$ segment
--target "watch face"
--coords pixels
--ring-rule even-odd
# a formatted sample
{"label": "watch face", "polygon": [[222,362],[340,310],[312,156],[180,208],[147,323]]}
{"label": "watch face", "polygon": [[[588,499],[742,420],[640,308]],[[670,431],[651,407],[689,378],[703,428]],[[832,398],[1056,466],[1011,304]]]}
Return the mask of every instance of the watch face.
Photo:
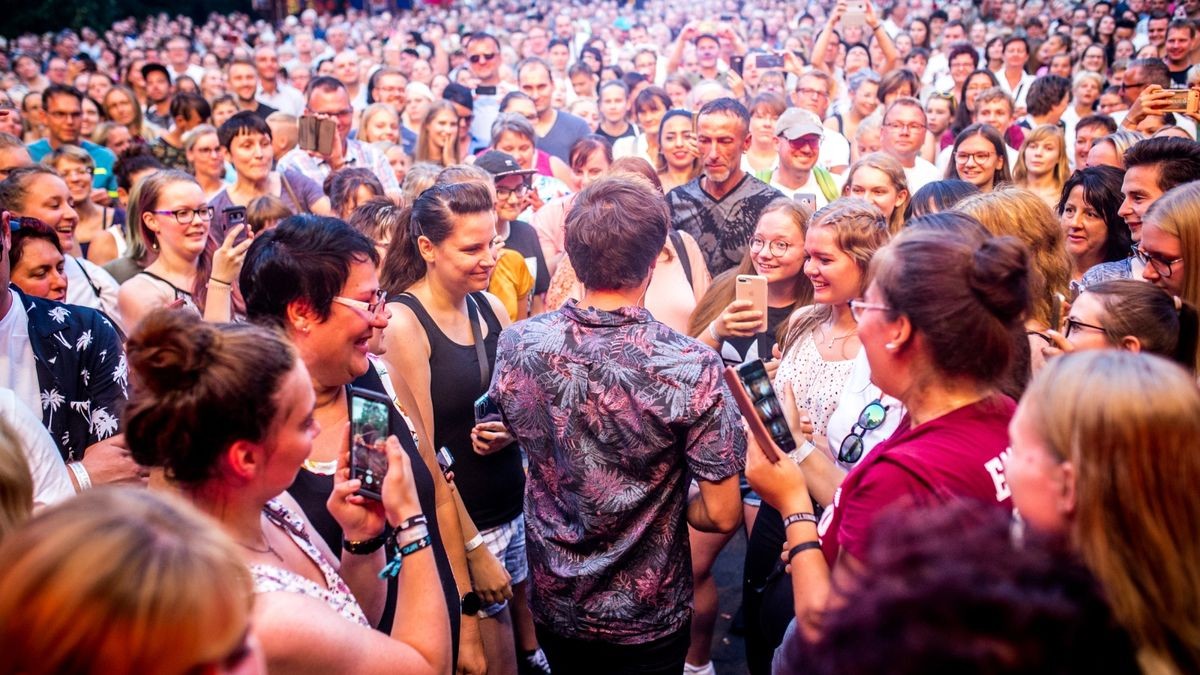
{"label": "watch face", "polygon": [[480,611],[482,604],[478,595],[473,591],[468,591],[461,599],[461,611],[463,615],[471,615],[476,614]]}

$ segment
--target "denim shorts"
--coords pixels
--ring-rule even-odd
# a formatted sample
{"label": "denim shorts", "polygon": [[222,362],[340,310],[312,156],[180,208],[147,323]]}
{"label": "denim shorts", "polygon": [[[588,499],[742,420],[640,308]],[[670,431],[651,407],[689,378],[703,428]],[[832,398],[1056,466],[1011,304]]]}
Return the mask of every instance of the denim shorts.
{"label": "denim shorts", "polygon": [[[507,523],[480,532],[488,549],[505,567],[512,578],[511,583],[515,585],[526,580],[528,576],[528,564],[526,552],[525,523],[523,513]],[[482,618],[493,617],[507,607],[507,600],[499,603],[484,605],[478,614]]]}

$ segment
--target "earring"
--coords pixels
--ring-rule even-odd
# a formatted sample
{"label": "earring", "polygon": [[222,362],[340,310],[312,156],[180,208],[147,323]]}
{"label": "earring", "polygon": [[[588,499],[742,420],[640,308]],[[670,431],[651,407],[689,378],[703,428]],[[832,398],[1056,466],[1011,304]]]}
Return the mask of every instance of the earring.
{"label": "earring", "polygon": [[885,344],[885,348],[889,351],[895,351],[897,347],[894,343],[890,342],[889,342]]}

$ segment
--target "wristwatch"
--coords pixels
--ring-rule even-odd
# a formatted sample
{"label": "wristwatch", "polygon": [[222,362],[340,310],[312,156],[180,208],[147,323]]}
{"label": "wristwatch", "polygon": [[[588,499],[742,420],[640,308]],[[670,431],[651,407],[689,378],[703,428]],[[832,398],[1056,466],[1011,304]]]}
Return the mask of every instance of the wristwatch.
{"label": "wristwatch", "polygon": [[461,613],[464,615],[473,615],[478,613],[482,607],[482,603],[478,595],[473,591],[469,591],[463,595],[460,602],[461,606]]}

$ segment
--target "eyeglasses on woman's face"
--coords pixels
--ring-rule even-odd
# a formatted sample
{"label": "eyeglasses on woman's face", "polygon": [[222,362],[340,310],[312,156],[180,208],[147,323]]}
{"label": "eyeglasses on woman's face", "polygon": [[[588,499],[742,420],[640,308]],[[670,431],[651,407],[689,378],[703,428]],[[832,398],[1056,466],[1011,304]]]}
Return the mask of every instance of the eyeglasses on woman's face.
{"label": "eyeglasses on woman's face", "polygon": [[381,314],[385,306],[386,292],[384,289],[378,289],[373,294],[373,300],[368,302],[342,296],[334,296],[331,301],[357,310],[365,312],[369,315],[374,316]]}
{"label": "eyeglasses on woman's face", "polygon": [[1167,260],[1160,257],[1155,254],[1150,254],[1139,247],[1134,249],[1135,256],[1144,264],[1152,266],[1159,275],[1164,278],[1171,278],[1173,271],[1173,265],[1183,262],[1182,257],[1171,260]]}
{"label": "eyeglasses on woman's face", "polygon": [[211,221],[214,215],[214,207],[210,206],[206,206],[198,209],[190,208],[184,208],[172,210],[153,210],[152,213],[160,215],[171,215],[180,224],[191,224],[197,217],[206,222]]}

